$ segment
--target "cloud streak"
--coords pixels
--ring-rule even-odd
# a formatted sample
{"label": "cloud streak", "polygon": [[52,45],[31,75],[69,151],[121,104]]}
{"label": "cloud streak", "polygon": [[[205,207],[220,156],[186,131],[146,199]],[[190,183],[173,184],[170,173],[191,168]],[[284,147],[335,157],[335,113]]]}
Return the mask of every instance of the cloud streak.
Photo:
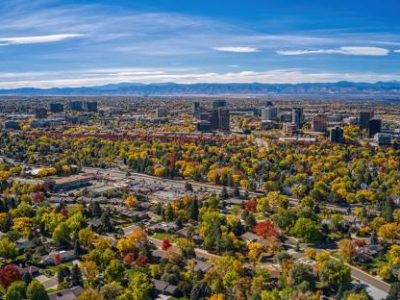
{"label": "cloud streak", "polygon": [[280,50],[276,51],[277,54],[287,56],[309,55],[316,54],[335,54],[342,55],[365,56],[385,56],[389,54],[390,50],[384,48],[376,47],[358,47],[352,46],[354,47],[342,47],[334,49],[326,49],[304,50]]}
{"label": "cloud streak", "polygon": [[196,83],[252,83],[256,82],[261,83],[302,83],[335,82],[344,80],[358,82],[370,82],[396,80],[400,80],[400,74],[356,73],[320,72],[309,72],[299,69],[278,69],[262,71],[251,71],[247,70],[235,72],[227,72],[223,73],[213,72],[186,72],[176,69],[131,69],[128,68],[124,69],[113,69],[91,70],[30,73],[0,73],[0,88],[8,88],[31,87],[41,88],[64,87],[77,87],[102,85],[116,83],[142,83],[146,84],[155,83],[163,83],[172,82],[185,84]]}
{"label": "cloud streak", "polygon": [[0,36],[0,46],[18,45],[29,44],[37,44],[46,43],[59,42],[68,39],[81,37],[84,35],[82,34],[53,34],[49,35],[45,35],[29,36],[11,37],[1,38]]}
{"label": "cloud streak", "polygon": [[218,51],[222,52],[226,52],[241,53],[252,53],[261,51],[256,48],[252,47],[235,47],[231,46],[229,47],[215,47],[212,49]]}

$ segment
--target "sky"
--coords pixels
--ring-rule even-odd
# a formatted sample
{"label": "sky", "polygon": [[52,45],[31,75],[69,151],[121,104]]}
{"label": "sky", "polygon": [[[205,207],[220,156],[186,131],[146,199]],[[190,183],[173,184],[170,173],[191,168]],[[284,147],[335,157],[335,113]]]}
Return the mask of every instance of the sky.
{"label": "sky", "polygon": [[147,83],[175,82],[180,83],[246,83],[250,82],[275,83],[330,82],[342,81],[371,82],[400,80],[400,1],[396,0],[280,0],[123,0],[0,0],[0,88],[37,87],[41,88],[91,86],[124,82]]}

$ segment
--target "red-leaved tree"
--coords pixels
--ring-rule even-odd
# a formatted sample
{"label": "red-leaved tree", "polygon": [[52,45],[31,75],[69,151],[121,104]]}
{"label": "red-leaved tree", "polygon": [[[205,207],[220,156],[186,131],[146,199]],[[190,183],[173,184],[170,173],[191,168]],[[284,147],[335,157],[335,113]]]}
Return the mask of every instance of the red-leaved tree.
{"label": "red-leaved tree", "polygon": [[166,251],[172,246],[169,240],[170,239],[165,238],[162,243],[162,250]]}
{"label": "red-leaved tree", "polygon": [[135,262],[137,266],[144,267],[147,265],[148,260],[146,256],[142,255],[140,255],[136,260]]}
{"label": "red-leaved tree", "polygon": [[6,288],[14,282],[22,279],[22,273],[19,267],[13,264],[9,264],[0,270],[0,284],[5,288]]}
{"label": "red-leaved tree", "polygon": [[278,237],[279,233],[278,229],[277,228],[270,220],[266,220],[258,223],[257,224],[253,229],[254,233],[263,238],[268,239],[274,237]]}
{"label": "red-leaved tree", "polygon": [[256,209],[257,203],[256,199],[253,198],[245,202],[245,209],[248,211],[252,212],[256,212]]}

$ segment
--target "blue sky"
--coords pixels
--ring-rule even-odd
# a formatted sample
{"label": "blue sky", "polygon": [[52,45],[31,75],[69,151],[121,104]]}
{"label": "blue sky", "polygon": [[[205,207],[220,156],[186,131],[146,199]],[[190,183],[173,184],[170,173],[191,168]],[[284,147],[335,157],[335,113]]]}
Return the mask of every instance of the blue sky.
{"label": "blue sky", "polygon": [[139,1],[129,0],[80,0],[0,0],[0,88],[86,86],[123,82],[140,82],[144,83],[163,82],[193,83],[198,82],[255,82],[274,83],[331,82],[343,80],[372,82],[379,81],[400,80],[400,2],[396,0],[346,0],[288,0],[284,1],[272,0],[145,0]]}

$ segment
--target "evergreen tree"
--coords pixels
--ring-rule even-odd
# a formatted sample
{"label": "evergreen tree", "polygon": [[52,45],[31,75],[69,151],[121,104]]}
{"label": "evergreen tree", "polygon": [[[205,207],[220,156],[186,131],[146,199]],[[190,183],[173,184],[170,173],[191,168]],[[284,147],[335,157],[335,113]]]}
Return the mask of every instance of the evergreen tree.
{"label": "evergreen tree", "polygon": [[224,186],[220,194],[220,199],[225,200],[229,198],[229,195],[227,190],[225,186]]}
{"label": "evergreen tree", "polygon": [[199,209],[198,200],[195,198],[194,198],[191,204],[190,211],[190,215],[191,219],[197,221],[198,219],[199,213]]}
{"label": "evergreen tree", "polygon": [[75,263],[71,270],[71,274],[72,284],[74,286],[83,286],[82,274],[80,269],[78,265],[76,264]]}
{"label": "evergreen tree", "polygon": [[32,277],[30,273],[31,272],[27,272],[23,275],[22,279],[25,283],[26,287],[27,286],[31,283],[32,279]]}

